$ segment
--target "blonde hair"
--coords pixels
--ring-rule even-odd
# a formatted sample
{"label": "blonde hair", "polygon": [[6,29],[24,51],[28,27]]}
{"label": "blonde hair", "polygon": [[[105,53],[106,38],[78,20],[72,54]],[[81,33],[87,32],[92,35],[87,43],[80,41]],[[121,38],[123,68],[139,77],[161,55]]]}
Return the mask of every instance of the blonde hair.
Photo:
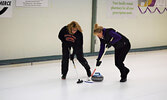
{"label": "blonde hair", "polygon": [[103,27],[102,26],[98,26],[98,24],[95,24],[94,27],[94,33],[92,34],[96,35],[96,34],[101,32],[103,29]]}
{"label": "blonde hair", "polygon": [[72,21],[71,23],[67,25],[67,26],[69,33],[72,33],[72,28],[77,28],[77,31],[78,29],[81,33],[82,31],[82,30],[80,26],[76,21]]}

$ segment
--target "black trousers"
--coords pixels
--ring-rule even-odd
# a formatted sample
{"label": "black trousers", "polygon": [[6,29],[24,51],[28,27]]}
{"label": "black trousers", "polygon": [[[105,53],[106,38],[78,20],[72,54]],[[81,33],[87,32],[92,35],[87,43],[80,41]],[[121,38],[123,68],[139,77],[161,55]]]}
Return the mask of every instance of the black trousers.
{"label": "black trousers", "polygon": [[[70,53],[70,49],[71,47],[66,45],[62,44],[62,60],[61,69],[62,75],[65,75],[66,77],[68,70],[69,61]],[[86,70],[89,70],[90,68],[90,66],[89,66],[87,61],[84,57],[83,53],[83,49],[81,46],[80,48],[76,47],[78,48],[72,47],[75,53],[78,61],[79,61]]]}
{"label": "black trousers", "polygon": [[122,74],[127,70],[127,67],[125,67],[124,63],[123,63],[125,59],[127,54],[129,51],[131,47],[131,45],[129,41],[123,41],[124,43],[123,42],[124,46],[120,48],[115,48],[115,64],[120,71],[121,75]]}

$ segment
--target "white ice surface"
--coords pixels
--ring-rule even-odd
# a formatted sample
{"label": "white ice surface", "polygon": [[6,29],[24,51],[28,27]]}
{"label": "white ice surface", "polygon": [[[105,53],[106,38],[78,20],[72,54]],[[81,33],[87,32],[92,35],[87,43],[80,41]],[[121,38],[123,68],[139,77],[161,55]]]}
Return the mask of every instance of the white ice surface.
{"label": "white ice surface", "polygon": [[[125,83],[119,83],[120,78],[120,74],[118,70],[114,64],[114,55],[110,55],[104,56],[102,64],[97,70],[99,72],[104,76],[103,82],[76,84],[77,80],[76,71],[73,67],[72,63],[70,62],[68,75],[66,80],[61,80],[60,65],[61,65],[60,60],[50,62],[34,64],[31,66],[30,64],[24,65],[18,67],[8,66],[0,66],[0,100],[104,100],[102,99],[109,100],[167,100],[167,50],[161,50],[155,51],[132,53],[129,53],[125,61],[125,65],[131,70],[128,76],[128,81]],[[86,72],[77,60],[75,60],[76,65],[79,76],[79,78],[85,80],[86,78]],[[92,71],[95,67],[95,62],[96,57],[86,57],[90,65]]]}

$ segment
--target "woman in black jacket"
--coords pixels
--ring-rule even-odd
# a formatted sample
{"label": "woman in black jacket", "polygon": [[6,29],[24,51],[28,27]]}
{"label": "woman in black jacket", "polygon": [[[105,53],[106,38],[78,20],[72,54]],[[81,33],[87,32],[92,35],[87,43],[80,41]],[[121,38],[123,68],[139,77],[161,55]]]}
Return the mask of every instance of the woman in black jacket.
{"label": "woman in black jacket", "polygon": [[95,24],[94,31],[94,35],[98,36],[98,37],[100,40],[100,48],[99,55],[97,59],[96,66],[100,66],[100,65],[102,61],[100,61],[100,59],[102,56],[104,52],[105,47],[106,48],[110,48],[112,45],[115,49],[115,64],[120,71],[121,75],[121,79],[120,82],[126,82],[127,80],[127,74],[129,73],[129,69],[126,67],[125,66],[123,62],[124,62],[126,56],[129,51],[131,46],[129,40],[124,36],[120,33],[115,31],[114,29],[110,28],[107,29],[102,27],[103,26],[98,26],[98,24]]}
{"label": "woman in black jacket", "polygon": [[[74,58],[75,53],[78,60],[84,67],[87,73],[87,76],[90,77],[91,75],[90,67],[87,61],[84,57],[83,52],[83,39],[82,30],[80,26],[77,22],[73,21],[71,23],[66,26],[63,27],[60,31],[58,36],[59,38],[62,42],[62,63],[61,65],[62,79],[66,79],[66,76],[68,71],[69,57],[72,61]],[[70,49],[73,48],[73,52],[70,56]]]}

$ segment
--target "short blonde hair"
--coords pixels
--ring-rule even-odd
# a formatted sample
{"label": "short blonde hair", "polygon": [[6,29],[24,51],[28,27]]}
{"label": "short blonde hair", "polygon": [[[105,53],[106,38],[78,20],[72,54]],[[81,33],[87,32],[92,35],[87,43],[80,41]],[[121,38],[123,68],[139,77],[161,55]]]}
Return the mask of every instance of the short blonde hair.
{"label": "short blonde hair", "polygon": [[72,22],[67,25],[67,26],[69,33],[72,33],[72,28],[77,28],[77,31],[78,29],[81,33],[82,31],[82,30],[80,26],[76,21],[72,21]]}
{"label": "short blonde hair", "polygon": [[98,24],[95,24],[94,27],[94,33],[92,34],[96,35],[96,34],[101,32],[103,29],[103,27],[102,26],[98,26]]}

